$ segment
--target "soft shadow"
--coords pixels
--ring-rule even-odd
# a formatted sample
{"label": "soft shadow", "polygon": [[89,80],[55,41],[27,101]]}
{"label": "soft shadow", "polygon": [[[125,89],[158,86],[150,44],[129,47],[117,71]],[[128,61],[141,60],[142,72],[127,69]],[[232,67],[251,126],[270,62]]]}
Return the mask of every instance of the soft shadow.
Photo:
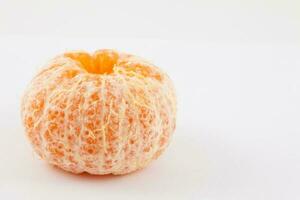
{"label": "soft shadow", "polygon": [[128,174],[120,175],[107,174],[105,175],[96,175],[90,174],[86,172],[81,173],[77,174],[72,173],[64,170],[56,166],[52,165],[47,165],[47,167],[50,171],[54,173],[58,176],[62,176],[66,178],[71,179],[83,181],[109,181],[118,179],[122,179],[129,176],[140,173],[141,170],[136,171]]}

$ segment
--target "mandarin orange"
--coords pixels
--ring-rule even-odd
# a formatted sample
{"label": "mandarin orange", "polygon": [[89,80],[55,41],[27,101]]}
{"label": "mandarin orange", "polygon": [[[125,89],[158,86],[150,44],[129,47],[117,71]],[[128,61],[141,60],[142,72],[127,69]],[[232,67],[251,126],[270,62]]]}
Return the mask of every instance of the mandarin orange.
{"label": "mandarin orange", "polygon": [[26,133],[34,149],[40,157],[48,162],[65,170],[75,173],[87,172],[91,174],[126,174],[145,167],[162,153],[168,145],[176,123],[176,99],[173,85],[169,77],[159,68],[139,57],[111,50],[99,50],[92,54],[80,51],[76,52],[69,52],[56,57],[37,73],[29,85],[23,96],[21,106],[21,114]]}

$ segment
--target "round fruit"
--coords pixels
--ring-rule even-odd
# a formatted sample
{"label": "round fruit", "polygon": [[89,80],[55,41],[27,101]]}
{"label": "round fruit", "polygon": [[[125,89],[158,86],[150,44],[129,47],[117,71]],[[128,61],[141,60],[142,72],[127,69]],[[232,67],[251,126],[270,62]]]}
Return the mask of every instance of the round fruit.
{"label": "round fruit", "polygon": [[160,155],[168,145],[176,124],[176,100],[173,86],[169,77],[163,72],[152,64],[138,57],[113,50],[100,50],[91,55],[85,52],[68,52],[53,59],[33,78],[22,99],[21,114],[26,133],[34,149],[42,159],[67,171],[75,173],[87,172],[91,174],[124,174],[143,168]]}

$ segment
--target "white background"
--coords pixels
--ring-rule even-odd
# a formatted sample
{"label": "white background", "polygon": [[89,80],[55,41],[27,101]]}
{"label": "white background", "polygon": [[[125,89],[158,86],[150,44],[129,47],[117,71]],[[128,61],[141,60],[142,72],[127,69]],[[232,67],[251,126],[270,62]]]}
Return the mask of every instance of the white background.
{"label": "white background", "polygon": [[[0,199],[177,199],[206,199],[210,200],[243,199],[300,199],[300,46],[300,4],[296,1],[273,0],[265,1],[216,1],[110,1],[0,1],[0,68],[1,72],[0,85]],[[22,93],[38,68],[54,56],[65,51],[82,49],[92,51],[102,48],[113,48],[142,56],[162,67],[174,81],[178,96],[178,125],[170,146],[161,157],[144,170],[124,176],[105,176],[73,175],[51,167],[37,158],[25,137],[21,123],[19,106]]]}

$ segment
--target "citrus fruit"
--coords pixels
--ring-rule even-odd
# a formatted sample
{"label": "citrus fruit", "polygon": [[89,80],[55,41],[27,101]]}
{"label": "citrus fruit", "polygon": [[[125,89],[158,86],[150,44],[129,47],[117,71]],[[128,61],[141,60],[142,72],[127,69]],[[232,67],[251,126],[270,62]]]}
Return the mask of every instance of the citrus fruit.
{"label": "citrus fruit", "polygon": [[176,124],[176,99],[173,85],[170,79],[162,70],[145,60],[136,56],[112,50],[99,50],[92,54],[82,51],[67,52],[54,58],[44,67],[40,70],[30,83],[23,96],[21,106],[21,115],[26,134],[34,149],[41,158],[51,164],[70,172],[77,173],[86,172],[92,174],[125,174],[143,168],[160,155],[168,145]]}

